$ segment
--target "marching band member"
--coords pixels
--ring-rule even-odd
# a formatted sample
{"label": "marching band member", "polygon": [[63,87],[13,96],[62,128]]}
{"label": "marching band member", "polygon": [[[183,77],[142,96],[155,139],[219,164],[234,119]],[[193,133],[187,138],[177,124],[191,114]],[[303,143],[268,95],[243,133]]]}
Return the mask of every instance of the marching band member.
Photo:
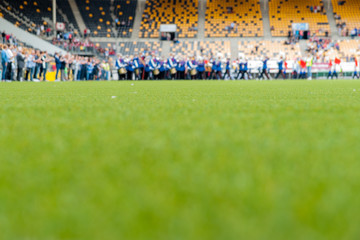
{"label": "marching band member", "polygon": [[355,77],[359,79],[358,68],[359,68],[358,59],[358,58],[355,54],[354,57],[354,62],[355,64],[354,69],[353,80]]}
{"label": "marching band member", "polygon": [[175,58],[173,53],[170,53],[170,57],[167,60],[167,64],[168,68],[167,75],[168,79],[170,79],[175,80],[176,78],[176,70],[177,62]]}
{"label": "marching band member", "polygon": [[133,61],[131,55],[127,60],[127,64],[126,68],[127,72],[127,80],[133,80],[133,74],[135,69],[134,66]]}
{"label": "marching band member", "polygon": [[177,79],[179,79],[184,80],[185,78],[186,67],[186,63],[183,56],[181,56],[178,63],[177,62],[176,70],[178,74]]}
{"label": "marching band member", "polygon": [[159,66],[159,78],[161,79],[165,79],[166,75],[165,74],[167,69],[166,66],[166,62],[165,62],[163,57],[160,57]]}
{"label": "marching band member", "polygon": [[160,67],[159,64],[158,60],[156,58],[155,53],[153,53],[151,59],[150,57],[149,66],[151,70],[151,79],[157,79],[158,81],[159,73],[160,73],[159,68]]}
{"label": "marching band member", "polygon": [[227,77],[229,77],[229,79],[233,80],[233,76],[232,78],[230,71],[231,71],[231,59],[229,58],[227,58],[226,63],[225,69],[225,73],[223,77],[224,81],[226,78]]}
{"label": "marching band member", "polygon": [[125,80],[126,76],[126,64],[120,53],[118,56],[118,59],[116,61],[115,66],[118,72],[118,80]]}
{"label": "marching band member", "polygon": [[237,79],[245,79],[245,60],[243,56],[241,56],[239,60],[239,71],[237,77]]}
{"label": "marching band member", "polygon": [[207,59],[203,62],[205,62],[205,76],[207,80],[211,79],[212,75],[211,77],[212,71],[212,66],[211,62]]}
{"label": "marching band member", "polygon": [[153,80],[152,76],[152,72],[153,70],[150,66],[150,56],[146,56],[144,60],[145,62],[145,66],[144,71],[145,69],[143,76],[144,76],[143,79],[146,80]]}
{"label": "marching band member", "polygon": [[216,79],[218,80],[222,79],[222,66],[221,57],[219,56],[217,61],[216,64]]}
{"label": "marching band member", "polygon": [[197,79],[204,80],[205,78],[205,65],[204,61],[202,57],[199,57],[199,59],[198,63],[197,68],[196,67],[198,73],[197,75]]}
{"label": "marching band member", "polygon": [[281,74],[284,80],[286,77],[283,71],[284,63],[283,56],[280,56],[280,58],[278,62],[277,61],[278,65],[278,72],[275,78],[275,79],[279,79],[278,78]]}
{"label": "marching band member", "polygon": [[194,56],[193,56],[189,58],[187,62],[187,71],[189,79],[192,80],[196,79],[197,72],[196,69],[197,66],[196,63]]}
{"label": "marching band member", "polygon": [[268,74],[268,70],[267,63],[269,59],[267,56],[264,56],[262,60],[262,66],[261,70],[262,69],[261,73],[259,77],[260,80],[263,79],[265,80],[264,74],[266,76],[269,81],[270,79],[270,78]]}
{"label": "marching band member", "polygon": [[211,71],[212,69],[211,74],[211,79],[214,79],[212,80],[216,79],[217,66],[216,63],[216,59],[215,57],[210,60],[212,65],[211,66]]}
{"label": "marching band member", "polygon": [[141,53],[138,53],[133,60],[135,75],[135,80],[139,80],[143,79],[144,71],[143,72],[145,64],[145,63],[141,55]]}
{"label": "marching band member", "polygon": [[299,80],[300,79],[305,79],[306,69],[306,62],[302,57],[299,62],[300,68]]}
{"label": "marching band member", "polygon": [[330,78],[333,79],[334,75],[337,79],[338,77],[338,75],[336,71],[337,70],[336,67],[339,66],[340,62],[341,62],[339,58],[334,57],[333,59],[330,59],[329,64],[329,70],[330,68],[328,76],[329,80]]}

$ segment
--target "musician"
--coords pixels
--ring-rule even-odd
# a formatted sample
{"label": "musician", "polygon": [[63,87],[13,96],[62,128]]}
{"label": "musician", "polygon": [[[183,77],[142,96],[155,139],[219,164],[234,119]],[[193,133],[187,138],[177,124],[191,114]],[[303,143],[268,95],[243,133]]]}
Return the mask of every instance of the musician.
{"label": "musician", "polygon": [[216,79],[218,80],[222,79],[222,66],[221,57],[219,56],[217,61],[216,64]]}
{"label": "musician", "polygon": [[143,79],[143,72],[145,64],[145,63],[140,53],[138,53],[133,59],[134,70],[135,74],[135,80],[139,80]]}
{"label": "musician", "polygon": [[151,59],[150,57],[149,66],[151,70],[151,79],[157,79],[158,81],[159,73],[160,73],[159,70],[159,63],[156,57],[155,53],[153,53]]}
{"label": "musician", "polygon": [[212,75],[211,77],[212,70],[212,66],[211,62],[207,59],[206,58],[204,62],[205,64],[205,76],[207,80],[211,79]]}
{"label": "musician", "polygon": [[145,60],[145,65],[144,72],[143,76],[144,75],[143,79],[146,80],[153,80],[152,72],[153,70],[150,65],[151,56],[150,58],[150,56],[146,56],[144,60]]}
{"label": "musician", "polygon": [[353,56],[355,65],[354,68],[353,80],[355,77],[359,79],[358,68],[359,68],[358,59],[356,55]]}
{"label": "musician", "polygon": [[238,62],[239,69],[237,77],[237,79],[245,79],[245,61],[243,57],[240,57],[239,61]]}
{"label": "musician", "polygon": [[116,70],[117,68],[118,76],[118,80],[125,80],[126,78],[126,65],[127,65],[124,60],[121,54],[119,54],[115,64]]}
{"label": "musician", "polygon": [[133,61],[131,55],[129,58],[128,56],[126,63],[127,63],[126,67],[127,75],[127,80],[133,80],[133,74],[135,69],[134,66]]}
{"label": "musician", "polygon": [[161,80],[165,79],[165,75],[167,70],[166,66],[166,62],[165,62],[163,57],[161,57],[159,63],[159,79],[163,79]]}
{"label": "musician", "polygon": [[211,75],[211,79],[214,79],[212,80],[216,79],[217,66],[216,65],[216,60],[214,57],[211,61],[212,66],[210,67],[212,68]]}
{"label": "musician", "polygon": [[193,56],[189,57],[189,58],[187,62],[187,69],[188,79],[193,80],[197,79],[196,78],[197,71],[196,70],[196,66],[197,68],[196,62],[194,56]]}
{"label": "musician", "polygon": [[230,71],[231,73],[231,59],[229,58],[227,58],[226,63],[225,69],[225,73],[223,77],[224,81],[226,77],[229,77],[229,79],[233,80],[233,76],[232,78]]}
{"label": "musician", "polygon": [[278,78],[281,74],[284,80],[286,77],[283,70],[284,68],[284,61],[282,56],[280,56],[280,58],[277,63],[278,63],[278,72],[275,78],[275,79],[279,79]]}
{"label": "musician", "polygon": [[170,79],[175,80],[176,78],[176,70],[177,62],[175,58],[173,53],[170,53],[170,57],[167,60],[167,67],[168,65],[167,74],[167,78]]}
{"label": "musician", "polygon": [[206,79],[205,78],[205,65],[204,61],[202,57],[199,57],[199,59],[198,63],[197,68],[196,67],[198,73],[197,74],[197,79],[202,80]]}
{"label": "musician", "polygon": [[176,68],[177,74],[177,79],[185,80],[183,79],[185,79],[186,63],[184,59],[185,58],[181,56],[179,59],[179,63],[178,61]]}
{"label": "musician", "polygon": [[334,77],[338,78],[338,76],[336,70],[336,64],[337,66],[336,61],[337,63],[336,58],[332,59],[330,59],[329,62],[329,68],[328,79],[333,79]]}
{"label": "musician", "polygon": [[262,69],[261,73],[259,77],[259,79],[263,79],[265,80],[264,74],[266,76],[269,81],[270,79],[270,78],[268,74],[268,70],[267,63],[269,59],[267,56],[264,56],[262,60]]}

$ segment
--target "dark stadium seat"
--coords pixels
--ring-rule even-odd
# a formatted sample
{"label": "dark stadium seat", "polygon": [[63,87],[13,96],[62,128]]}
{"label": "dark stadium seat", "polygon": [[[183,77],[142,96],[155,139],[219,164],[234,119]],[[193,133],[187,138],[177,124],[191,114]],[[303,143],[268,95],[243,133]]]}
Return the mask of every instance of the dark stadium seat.
{"label": "dark stadium seat", "polygon": [[325,36],[325,32],[330,32],[330,28],[327,17],[326,13],[324,11],[315,13],[311,11],[311,7],[319,6],[323,6],[323,0],[310,0],[303,2],[296,0],[269,0],[269,15],[270,25],[275,29],[271,32],[273,36],[287,36],[289,31],[292,29],[292,23],[309,23],[310,33],[317,33],[318,36]]}
{"label": "dark stadium seat", "polygon": [[[3,16],[4,18],[24,29],[34,31],[36,26],[43,25],[47,25],[47,19],[52,20],[52,1],[46,0],[15,0],[7,1],[5,0],[0,2],[0,6],[5,7],[12,12],[16,14],[17,17],[21,19],[20,21],[13,17],[8,14]],[[57,5],[57,21],[67,23],[73,30],[78,31],[79,29],[72,11],[69,4],[67,0],[62,0],[60,4]],[[65,20],[66,17],[68,21]]]}
{"label": "dark stadium seat", "polygon": [[[262,15],[260,9],[260,2],[253,0],[228,0],[224,1],[212,0],[207,0],[207,4],[205,22],[205,37],[256,37],[263,36],[263,28]],[[232,22],[235,25],[231,26]]]}
{"label": "dark stadium seat", "polygon": [[113,31],[113,20],[110,11],[111,1],[95,0],[76,0],[78,7],[87,28],[91,30],[92,34],[96,37],[115,37],[115,33]]}
{"label": "dark stadium seat", "polygon": [[151,52],[155,51],[159,53],[163,52],[162,51],[162,43],[160,42],[120,42],[120,46],[119,53],[121,53],[123,55],[127,55],[132,56],[135,54],[146,51],[147,52]]}
{"label": "dark stadium seat", "polygon": [[134,22],[136,9],[137,5],[137,0],[115,0],[114,3],[114,9],[115,15],[118,20],[116,24],[116,26],[118,37],[126,38],[130,38],[133,30],[133,26]]}
{"label": "dark stadium seat", "polygon": [[198,1],[194,0],[147,0],[145,9],[142,17],[142,21],[140,29],[139,37],[146,38],[159,38],[159,29],[161,24],[177,24],[178,37],[183,38],[191,38],[196,37],[198,29]]}
{"label": "dark stadium seat", "polygon": [[212,57],[210,56],[215,56],[219,53],[220,53],[225,57],[232,57],[230,56],[231,50],[230,45],[230,41],[194,41],[190,42],[186,41],[183,42],[183,41],[176,44],[172,43],[170,47],[171,52],[187,56],[192,55],[203,56]]}

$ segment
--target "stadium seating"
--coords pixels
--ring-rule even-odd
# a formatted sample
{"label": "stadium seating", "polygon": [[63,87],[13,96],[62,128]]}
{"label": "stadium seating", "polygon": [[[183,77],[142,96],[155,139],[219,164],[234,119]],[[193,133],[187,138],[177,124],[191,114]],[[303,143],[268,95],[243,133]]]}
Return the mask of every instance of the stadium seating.
{"label": "stadium seating", "polygon": [[269,10],[270,26],[274,28],[271,32],[272,32],[272,36],[287,36],[289,31],[291,31],[292,27],[292,23],[309,23],[310,32],[312,33],[316,32],[318,36],[324,36],[326,31],[330,33],[330,29],[327,17],[324,12],[319,12],[315,13],[310,11],[311,7],[318,6],[323,6],[323,2],[320,0],[309,0],[304,2],[296,0],[269,0]]}
{"label": "stadium seating", "polygon": [[137,5],[137,0],[114,0],[114,9],[115,17],[118,19],[116,23],[116,27],[118,35],[118,37],[128,38],[131,37],[135,16],[136,9]]}
{"label": "stadium seating", "polygon": [[350,61],[350,58],[357,54],[359,51],[360,44],[360,40],[338,40],[337,42],[339,46],[339,50],[336,50],[336,48],[333,48],[328,51],[327,51],[326,55],[332,59],[336,57],[341,59],[343,61]]}
{"label": "stadium seating", "polygon": [[[30,31],[34,31],[36,26],[43,25],[47,25],[47,19],[52,20],[52,2],[48,0],[13,0],[9,1],[5,0],[0,2],[0,7],[4,7],[14,13],[16,17],[11,16],[8,14],[3,16],[8,20],[14,24],[26,30]],[[57,21],[60,22],[70,23],[70,27],[77,31],[79,30],[78,26],[76,23],[75,18],[67,0],[63,0],[58,6],[57,15]],[[5,11],[2,11],[4,15]],[[68,21],[65,20],[66,17]]]}
{"label": "stadium seating", "polygon": [[340,16],[342,18],[337,22],[344,22],[346,23],[346,27],[350,29],[350,30],[354,28],[359,28],[360,26],[360,13],[359,15],[360,9],[360,1],[356,0],[346,0],[344,4],[343,5],[339,5],[337,0],[332,0],[334,15],[336,14]]}
{"label": "stadium seating", "polygon": [[[260,3],[256,0],[228,0],[224,1],[214,0],[207,0],[206,16],[205,23],[205,37],[254,37],[263,36],[263,30],[262,15],[260,9]],[[235,26],[232,30],[231,23],[235,23]]]}
{"label": "stadium seating", "polygon": [[123,55],[133,55],[140,52],[152,52],[154,51],[160,53],[162,52],[162,46],[161,42],[120,42],[120,48],[118,52],[122,54]]}
{"label": "stadium seating", "polygon": [[142,18],[140,30],[139,37],[146,38],[159,38],[159,29],[161,24],[177,24],[178,37],[183,38],[191,38],[197,36],[198,18],[198,0],[147,0],[145,8]]}
{"label": "stadium seating", "polygon": [[238,44],[238,48],[239,52],[243,53],[247,56],[250,56],[258,58],[258,57],[265,56],[272,58],[278,58],[280,53],[281,54],[285,54],[286,58],[289,59],[293,59],[298,56],[301,56],[300,46],[298,43],[293,45],[286,45],[285,46],[284,41],[276,40],[272,41],[268,40],[263,40],[265,41],[240,41]]}
{"label": "stadium seating", "polygon": [[76,0],[77,5],[85,23],[86,27],[91,30],[93,36],[98,37],[116,37],[112,29],[113,27],[113,20],[111,16],[110,11],[111,1],[95,0]]}
{"label": "stadium seating", "polygon": [[188,55],[200,55],[209,57],[211,56],[215,56],[219,53],[223,55],[221,56],[228,57],[232,57],[230,56],[231,50],[230,45],[230,41],[195,41],[187,42],[189,41],[180,42],[176,44],[172,43],[170,47],[171,52],[178,54],[190,56]]}

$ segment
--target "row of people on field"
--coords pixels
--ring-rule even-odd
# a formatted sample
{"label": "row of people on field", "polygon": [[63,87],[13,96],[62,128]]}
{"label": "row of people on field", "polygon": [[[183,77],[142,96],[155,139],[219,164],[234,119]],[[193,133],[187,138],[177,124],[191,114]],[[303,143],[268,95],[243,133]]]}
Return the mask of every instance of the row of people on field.
{"label": "row of people on field", "polygon": [[[46,74],[51,66],[55,72],[55,79],[64,81],[69,80],[107,80],[114,79],[112,73],[116,71],[119,80],[187,79],[271,79],[269,72],[269,61],[276,62],[276,66],[272,65],[271,68],[277,71],[273,76],[275,79],[280,78],[288,78],[302,79],[307,78],[311,79],[312,73],[313,58],[310,54],[303,58],[299,57],[292,61],[294,63],[290,71],[288,67],[288,61],[285,57],[281,56],[275,59],[271,59],[265,56],[260,59],[248,59],[243,55],[233,61],[229,58],[225,58],[220,55],[216,57],[188,56],[188,57],[172,54],[168,58],[158,57],[155,53],[139,54],[133,57],[120,55],[114,60],[110,58],[103,60],[93,57],[88,57],[66,54],[62,55],[56,52],[54,56],[50,56],[46,51],[41,51],[17,47],[10,45],[3,45],[1,53],[2,71],[2,79],[13,80],[11,79],[32,81],[39,80],[46,81]],[[327,61],[329,71],[328,78],[337,78],[337,72],[340,60],[336,58]],[[353,77],[359,78],[359,67],[357,57],[354,57],[355,65]]]}
{"label": "row of people on field", "polygon": [[[269,65],[269,61],[276,62],[276,67],[271,66],[278,71],[272,76],[276,79],[280,78],[287,79],[287,75],[294,79],[312,79],[312,67],[315,59],[309,54],[305,57],[298,57],[292,61],[293,65],[289,73],[288,60],[282,55],[275,59],[264,56],[260,59],[254,59],[250,60],[243,55],[233,61],[229,58],[225,58],[220,56],[209,58],[198,56],[194,56],[185,57],[180,55],[176,56],[172,52],[168,58],[159,57],[154,53],[147,54],[138,54],[133,57],[119,55],[115,62],[115,67],[118,73],[118,80],[146,80],[169,79],[197,79],[201,80],[206,79],[250,79],[254,78],[261,79],[271,79]],[[336,58],[329,58],[327,62],[328,66],[328,78],[337,77],[337,67],[340,63],[340,60]],[[355,66],[354,77],[359,78],[357,60],[355,57]]]}

